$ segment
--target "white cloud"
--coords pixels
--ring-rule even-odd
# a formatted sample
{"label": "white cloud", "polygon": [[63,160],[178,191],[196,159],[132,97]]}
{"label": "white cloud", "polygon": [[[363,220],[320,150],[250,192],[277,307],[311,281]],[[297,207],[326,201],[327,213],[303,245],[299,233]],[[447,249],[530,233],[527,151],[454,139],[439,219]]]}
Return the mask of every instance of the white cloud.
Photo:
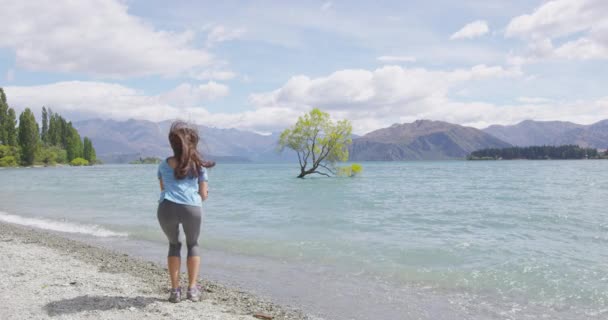
{"label": "white cloud", "polygon": [[266,132],[279,130],[293,123],[297,117],[314,107],[319,107],[329,112],[336,119],[348,119],[352,121],[355,133],[361,134],[399,122],[411,122],[417,119],[440,120],[482,128],[492,124],[512,124],[526,119],[547,120],[564,120],[582,123],[589,123],[608,118],[608,97],[593,101],[555,102],[536,97],[521,97],[518,104],[502,105],[480,102],[460,102],[450,98],[452,91],[458,92],[468,81],[520,76],[518,70],[492,66],[477,66],[470,69],[460,69],[449,71],[437,71],[418,68],[408,70],[395,65],[374,70],[344,70],[335,72],[325,77],[311,78],[304,76],[293,77],[277,90],[251,95],[253,109],[235,113],[211,112],[203,105],[210,100],[221,97],[228,93],[228,88],[212,81],[202,85],[183,84],[168,92],[157,95],[148,95],[143,92],[122,85],[104,82],[69,81],[37,86],[9,86],[5,88],[11,106],[19,110],[29,107],[38,108],[44,105],[67,116],[76,115],[81,119],[95,117],[123,120],[131,118],[155,121],[180,118],[215,127],[245,129]]}
{"label": "white cloud", "polygon": [[559,0],[545,2],[532,13],[518,16],[512,19],[507,26],[505,33],[506,37],[541,38],[550,38],[564,36],[576,32],[587,30],[594,24],[594,20],[598,17],[593,12],[594,8],[590,5],[600,1],[578,0]]}
{"label": "white cloud", "polygon": [[517,101],[522,103],[529,104],[540,104],[549,103],[553,101],[553,100],[547,98],[541,97],[530,97],[522,96],[517,99]]}
{"label": "white cloud", "polygon": [[483,35],[488,33],[489,31],[488,23],[483,20],[478,20],[467,24],[462,28],[458,31],[451,35],[450,40],[462,39],[472,39]]}
{"label": "white cloud", "polygon": [[412,56],[381,56],[377,58],[378,61],[385,62],[415,62],[416,60],[416,58]]}
{"label": "white cloud", "polygon": [[333,4],[331,1],[326,1],[328,2],[323,3],[321,7],[321,11],[327,11],[332,8]]}
{"label": "white cloud", "polygon": [[210,47],[218,43],[229,41],[237,39],[241,37],[245,34],[245,30],[241,28],[237,29],[229,29],[221,25],[212,27],[207,36],[207,41],[206,43],[208,47]]}
{"label": "white cloud", "polygon": [[229,87],[212,81],[205,84],[195,85],[184,83],[169,91],[158,95],[147,95],[140,91],[118,84],[103,82],[81,81],[66,81],[46,85],[32,86],[9,86],[5,88],[11,105],[21,109],[25,107],[49,106],[57,110],[121,119],[132,118],[138,118],[152,120],[160,120],[177,116],[182,110],[199,108],[205,102],[229,95]]}
{"label": "white cloud", "polygon": [[148,96],[134,89],[117,84],[102,82],[76,81],[66,81],[46,85],[30,86],[6,86],[5,90],[11,106],[17,109],[24,109],[25,107],[36,108],[47,106],[59,112],[72,112],[92,116],[97,116],[118,119],[138,118],[158,121],[173,117],[179,113],[179,109],[161,101],[160,97]]}
{"label": "white cloud", "polygon": [[203,101],[209,101],[229,95],[229,88],[225,85],[212,81],[207,82],[209,83],[196,86],[188,83],[184,83],[172,90],[160,96],[160,100],[174,106],[183,107],[187,107],[200,105]]}
{"label": "white cloud", "polygon": [[20,111],[26,107],[35,108],[46,106],[69,117],[76,116],[81,119],[97,117],[124,120],[132,118],[154,121],[160,121],[170,119],[184,119],[205,125],[226,128],[236,128],[265,131],[271,131],[284,127],[287,122],[300,116],[298,111],[280,107],[273,107],[236,113],[209,112],[202,104],[209,100],[223,96],[228,93],[228,88],[220,84],[213,82],[197,86],[183,84],[168,92],[158,95],[147,95],[143,92],[122,85],[105,82],[79,81],[68,81],[36,86],[8,86],[4,88],[11,106]]}
{"label": "white cloud", "polygon": [[592,39],[586,38],[581,38],[574,41],[567,42],[555,50],[556,56],[568,59],[579,59],[583,60],[596,59],[608,59],[608,43],[601,43]]}
{"label": "white cloud", "polygon": [[[544,3],[532,13],[515,17],[509,23],[505,32],[505,37],[516,37],[528,41],[528,50],[523,55],[522,62],[531,62],[547,58],[579,60],[598,59],[608,59],[608,2],[601,0],[557,0]],[[554,43],[559,43],[555,47]]]}
{"label": "white cloud", "polygon": [[219,70],[206,70],[204,71],[199,73],[193,76],[195,79],[202,80],[218,80],[223,81],[230,80],[236,77],[236,73],[235,73],[231,71]]}
{"label": "white cloud", "polygon": [[346,118],[353,121],[355,132],[361,133],[397,122],[411,121],[422,118],[438,119],[469,124],[480,122],[488,113],[484,110],[477,113],[475,109],[488,109],[487,104],[458,104],[448,98],[450,90],[456,86],[472,80],[507,77],[517,77],[522,75],[519,69],[506,69],[500,66],[491,66],[479,65],[469,69],[459,69],[451,71],[436,71],[419,68],[404,68],[397,66],[386,66],[372,71],[357,69],[337,71],[325,77],[311,78],[304,76],[294,76],[279,89],[269,92],[250,95],[250,100],[258,109],[273,108],[285,108],[302,113],[315,106],[328,111],[337,118]]}
{"label": "white cloud", "polygon": [[47,2],[23,0],[3,2],[0,18],[2,22],[2,35],[0,39],[0,46],[14,50],[17,65],[28,70],[75,73],[82,73],[98,77],[119,78],[153,75],[173,76],[189,72],[193,69],[201,69],[213,63],[211,54],[193,45],[194,33],[190,31],[176,32],[157,30],[140,18],[130,15],[124,2],[116,0],[104,0],[76,1],[62,0]]}

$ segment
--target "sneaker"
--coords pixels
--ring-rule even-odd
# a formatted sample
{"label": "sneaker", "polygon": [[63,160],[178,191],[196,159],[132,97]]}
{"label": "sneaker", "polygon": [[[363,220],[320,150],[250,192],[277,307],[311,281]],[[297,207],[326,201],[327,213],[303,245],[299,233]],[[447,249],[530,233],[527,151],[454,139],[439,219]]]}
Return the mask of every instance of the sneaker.
{"label": "sneaker", "polygon": [[188,288],[187,293],[187,299],[188,299],[193,302],[197,302],[200,301],[201,295],[201,294],[200,290],[198,286],[196,286],[192,288]]}
{"label": "sneaker", "polygon": [[179,288],[173,289],[171,289],[170,293],[169,302],[176,303],[180,302],[181,300],[181,288],[177,287]]}

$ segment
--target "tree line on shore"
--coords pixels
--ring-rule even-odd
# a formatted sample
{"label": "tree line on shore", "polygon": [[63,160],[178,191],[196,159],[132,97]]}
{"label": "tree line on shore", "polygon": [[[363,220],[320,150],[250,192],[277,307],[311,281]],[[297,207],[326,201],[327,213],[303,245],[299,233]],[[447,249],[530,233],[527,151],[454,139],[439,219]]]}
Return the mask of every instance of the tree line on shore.
{"label": "tree line on shore", "polygon": [[28,107],[20,114],[18,123],[14,109],[9,107],[6,96],[2,88],[0,88],[0,167],[7,166],[19,166],[67,164],[74,165],[91,165],[97,163],[96,153],[91,140],[85,136],[83,140],[73,125],[58,114],[45,107],[42,108],[42,129],[37,123],[33,112]]}
{"label": "tree line on shore", "polygon": [[497,148],[491,148],[474,151],[466,158],[469,160],[513,160],[517,159],[538,160],[552,159],[556,160],[577,159],[608,159],[608,150],[602,154],[597,149],[591,148],[583,148],[577,145],[563,145],[561,146],[537,146],[519,147]]}
{"label": "tree line on shore", "polygon": [[129,164],[158,164],[162,162],[163,161],[159,158],[153,157],[148,157],[144,158],[140,157],[138,158],[140,159],[129,162]]}

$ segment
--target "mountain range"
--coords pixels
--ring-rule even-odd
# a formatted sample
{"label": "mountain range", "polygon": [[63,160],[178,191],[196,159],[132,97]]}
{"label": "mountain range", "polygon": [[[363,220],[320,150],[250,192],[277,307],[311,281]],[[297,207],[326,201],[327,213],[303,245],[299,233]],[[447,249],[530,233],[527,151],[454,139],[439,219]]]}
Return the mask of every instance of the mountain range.
{"label": "mountain range", "polygon": [[[608,119],[591,125],[582,125],[569,122],[544,122],[527,120],[515,125],[508,126],[494,125],[482,130],[441,121],[419,120],[412,123],[397,124],[370,132],[362,136],[353,135],[353,143],[350,148],[350,160],[362,161],[428,160],[461,159],[473,151],[485,148],[499,148],[511,146],[577,144],[581,146],[608,149]],[[106,163],[122,163],[149,156],[163,158],[171,154],[167,137],[171,121],[164,121],[159,123],[142,120],[130,120],[124,121],[92,119],[75,122],[74,125],[81,134],[92,139],[99,158]],[[279,134],[262,135],[254,132],[235,129],[223,129],[204,126],[198,126],[202,138],[200,149],[207,158],[223,162],[272,162],[295,161],[295,153],[287,151],[281,154],[275,152]]]}
{"label": "mountain range", "polygon": [[[168,138],[171,121],[165,121],[157,123],[143,120],[135,120],[119,121],[111,120],[94,119],[75,122],[74,125],[82,136],[86,136],[92,139],[99,159],[107,163],[125,163],[143,157],[149,156],[163,158],[171,154]],[[279,134],[266,135],[235,129],[222,129],[203,126],[197,126],[201,137],[199,148],[206,158],[222,161],[239,162],[251,161],[268,162],[277,162],[295,159],[295,154],[288,152],[281,154],[275,152]]]}
{"label": "mountain range", "polygon": [[356,161],[374,160],[379,161],[410,160],[439,160],[463,158],[473,151],[485,148],[503,148],[511,145],[489,134],[477,129],[439,121],[418,120],[412,123],[395,124],[389,127],[373,131],[359,138],[354,140],[351,148],[350,159]]}
{"label": "mountain range", "polygon": [[608,149],[608,120],[604,120],[590,125],[582,125],[569,122],[557,121],[537,121],[527,120],[514,125],[507,126],[497,125],[490,126],[483,131],[513,145],[520,146],[545,145],[561,145],[570,144],[601,149]]}

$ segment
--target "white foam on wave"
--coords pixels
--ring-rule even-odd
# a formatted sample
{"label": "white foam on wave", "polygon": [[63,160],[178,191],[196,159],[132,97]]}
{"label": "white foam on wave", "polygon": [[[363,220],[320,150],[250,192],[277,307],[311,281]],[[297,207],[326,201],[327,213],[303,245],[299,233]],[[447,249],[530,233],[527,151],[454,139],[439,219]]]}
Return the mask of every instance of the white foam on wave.
{"label": "white foam on wave", "polygon": [[125,237],[129,234],[108,230],[96,225],[89,225],[43,219],[37,218],[32,218],[9,214],[4,212],[0,212],[0,221],[43,229],[68,233],[78,233],[91,235],[99,237]]}

